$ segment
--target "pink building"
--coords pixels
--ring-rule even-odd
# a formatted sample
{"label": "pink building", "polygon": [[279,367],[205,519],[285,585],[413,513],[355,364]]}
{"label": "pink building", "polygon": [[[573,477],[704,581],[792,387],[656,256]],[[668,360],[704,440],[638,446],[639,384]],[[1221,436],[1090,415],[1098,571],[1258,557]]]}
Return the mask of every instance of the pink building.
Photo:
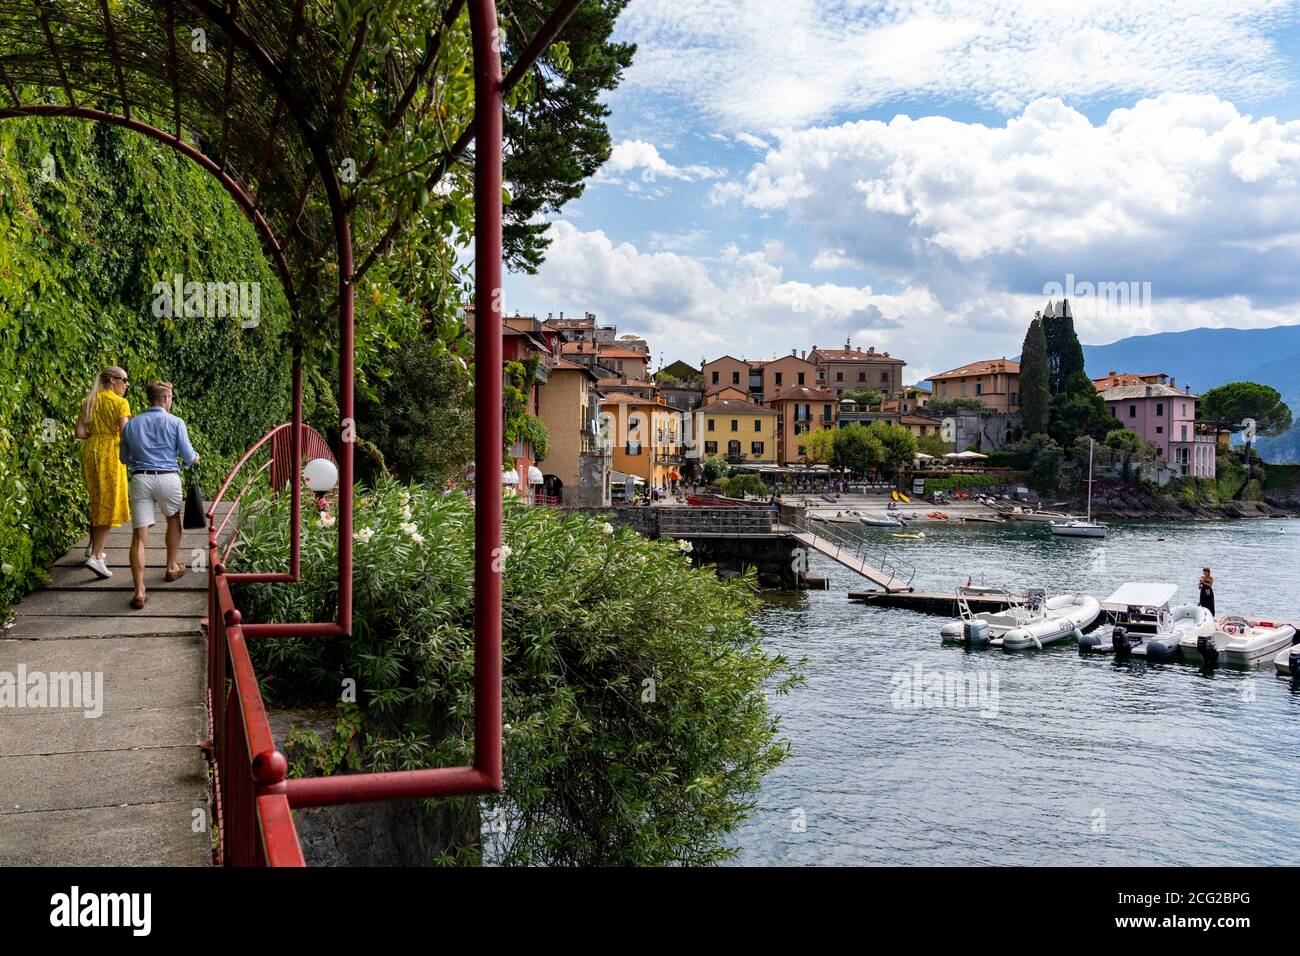
{"label": "pink building", "polygon": [[1195,423],[1197,396],[1173,386],[1161,384],[1131,384],[1105,389],[1100,393],[1118,422],[1144,439],[1154,443],[1162,460],[1180,476],[1215,478],[1216,439],[1212,434],[1198,434]]}

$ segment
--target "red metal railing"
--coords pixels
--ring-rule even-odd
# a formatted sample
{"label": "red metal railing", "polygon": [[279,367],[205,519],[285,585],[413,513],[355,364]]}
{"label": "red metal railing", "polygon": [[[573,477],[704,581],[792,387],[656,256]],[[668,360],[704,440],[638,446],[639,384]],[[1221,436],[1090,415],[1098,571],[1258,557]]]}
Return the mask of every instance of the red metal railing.
{"label": "red metal railing", "polygon": [[[212,758],[220,840],[219,862],[231,865],[302,866],[304,861],[291,816],[292,808],[496,792],[502,785],[501,614],[501,482],[503,453],[501,296],[502,240],[502,148],[504,96],[542,55],[583,0],[562,0],[503,80],[495,0],[468,0],[475,71],[475,117],[469,131],[475,139],[475,458],[480,475],[475,513],[474,765],[288,780],[286,759],[275,746],[245,641],[257,637],[339,637],[351,631],[352,443],[345,431],[352,423],[353,263],[347,208],[326,157],[316,157],[335,218],[340,271],[340,413],[345,434],[339,456],[339,609],[335,623],[244,623],[230,588],[239,583],[294,583],[300,575],[301,472],[304,455],[319,458],[324,442],[302,424],[301,363],[294,361],[293,423],[274,428],[248,451],[228,476],[209,511],[209,693]],[[220,540],[245,493],[269,470],[272,488],[282,489],[287,478],[292,497],[290,571],[229,573],[225,567],[235,541],[232,533],[219,554]],[[251,472],[218,524],[217,513],[237,477],[269,442],[270,460]],[[250,39],[212,2],[193,0],[254,55]]]}

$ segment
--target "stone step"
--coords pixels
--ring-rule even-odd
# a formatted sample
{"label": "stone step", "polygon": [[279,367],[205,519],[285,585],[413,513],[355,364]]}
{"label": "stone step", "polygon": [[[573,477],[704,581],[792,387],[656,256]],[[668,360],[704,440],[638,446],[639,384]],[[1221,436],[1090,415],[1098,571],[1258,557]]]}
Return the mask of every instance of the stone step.
{"label": "stone step", "polygon": [[[51,572],[51,578],[44,586],[46,590],[60,591],[133,590],[133,579],[130,566],[110,564],[109,568],[114,574],[109,578],[100,578],[85,566],[56,566]],[[151,568],[147,566],[144,577],[146,590],[151,594],[158,591],[204,591],[207,587],[207,573],[190,570],[174,582],[164,581],[165,555],[159,567]]]}
{"label": "stone step", "polygon": [[199,615],[172,616],[147,616],[126,606],[124,614],[130,616],[110,617],[45,616],[32,613],[18,617],[9,628],[0,628],[0,639],[19,641],[71,640],[98,639],[135,638],[142,636],[192,636],[201,634]]}
{"label": "stone step", "polygon": [[[211,865],[212,817],[205,806],[188,800],[122,806],[113,806],[6,815],[0,829],[0,865],[17,866],[205,866]],[[205,811],[207,832],[194,833],[195,809]]]}
{"label": "stone step", "polygon": [[[29,595],[15,608],[16,618],[57,616],[110,618],[129,617],[202,617],[207,604],[199,593],[192,590],[166,589],[160,578],[145,584],[149,595],[147,606],[140,610],[130,608],[130,591],[82,589],[70,591],[56,590],[40,590]],[[111,631],[114,625],[110,624],[106,628]]]}
{"label": "stone step", "polygon": [[[33,736],[33,752],[53,752],[76,749],[62,746],[50,735],[63,726],[57,720],[44,727],[41,716],[63,717],[72,713],[87,724],[100,725],[121,712],[163,707],[198,706],[205,701],[206,644],[201,636],[193,633],[183,636],[147,636],[123,637],[93,642],[81,640],[0,640],[0,670],[14,675],[23,664],[28,674],[58,672],[103,673],[101,709],[103,717],[81,718],[82,708],[37,710],[0,707],[0,726],[20,720]],[[12,725],[0,734],[19,732]],[[138,739],[153,742],[150,736]]]}

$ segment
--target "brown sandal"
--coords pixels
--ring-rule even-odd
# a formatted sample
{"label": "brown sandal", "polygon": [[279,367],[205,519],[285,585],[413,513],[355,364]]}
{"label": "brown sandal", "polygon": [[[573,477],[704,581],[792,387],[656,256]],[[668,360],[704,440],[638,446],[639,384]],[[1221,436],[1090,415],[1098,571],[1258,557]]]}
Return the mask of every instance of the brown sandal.
{"label": "brown sandal", "polygon": [[169,570],[165,573],[164,580],[169,583],[177,580],[186,573],[187,569],[184,565],[181,565],[179,570],[174,572]]}
{"label": "brown sandal", "polygon": [[144,608],[148,600],[147,596],[143,597],[133,596],[130,602],[131,607],[138,610]]}

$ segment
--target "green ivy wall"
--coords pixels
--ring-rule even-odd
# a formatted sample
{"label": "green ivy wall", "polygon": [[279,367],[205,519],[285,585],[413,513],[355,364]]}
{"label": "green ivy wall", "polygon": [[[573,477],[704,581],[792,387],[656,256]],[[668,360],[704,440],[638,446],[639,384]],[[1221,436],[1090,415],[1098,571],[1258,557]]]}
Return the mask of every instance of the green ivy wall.
{"label": "green ivy wall", "polygon": [[[99,368],[118,364],[128,371],[132,385],[127,397],[136,412],[145,406],[144,384],[157,377],[175,383],[174,411],[187,421],[192,442],[202,458],[200,474],[208,496],[243,450],[289,413],[289,310],[282,288],[250,224],[218,183],[195,165],[159,143],[119,128],[73,120],[15,119],[0,123],[0,612],[41,579],[47,568],[86,530],[87,504],[73,426],[79,405]],[[187,282],[260,283],[259,325],[244,329],[240,317],[155,317],[153,285],[180,272]]]}

